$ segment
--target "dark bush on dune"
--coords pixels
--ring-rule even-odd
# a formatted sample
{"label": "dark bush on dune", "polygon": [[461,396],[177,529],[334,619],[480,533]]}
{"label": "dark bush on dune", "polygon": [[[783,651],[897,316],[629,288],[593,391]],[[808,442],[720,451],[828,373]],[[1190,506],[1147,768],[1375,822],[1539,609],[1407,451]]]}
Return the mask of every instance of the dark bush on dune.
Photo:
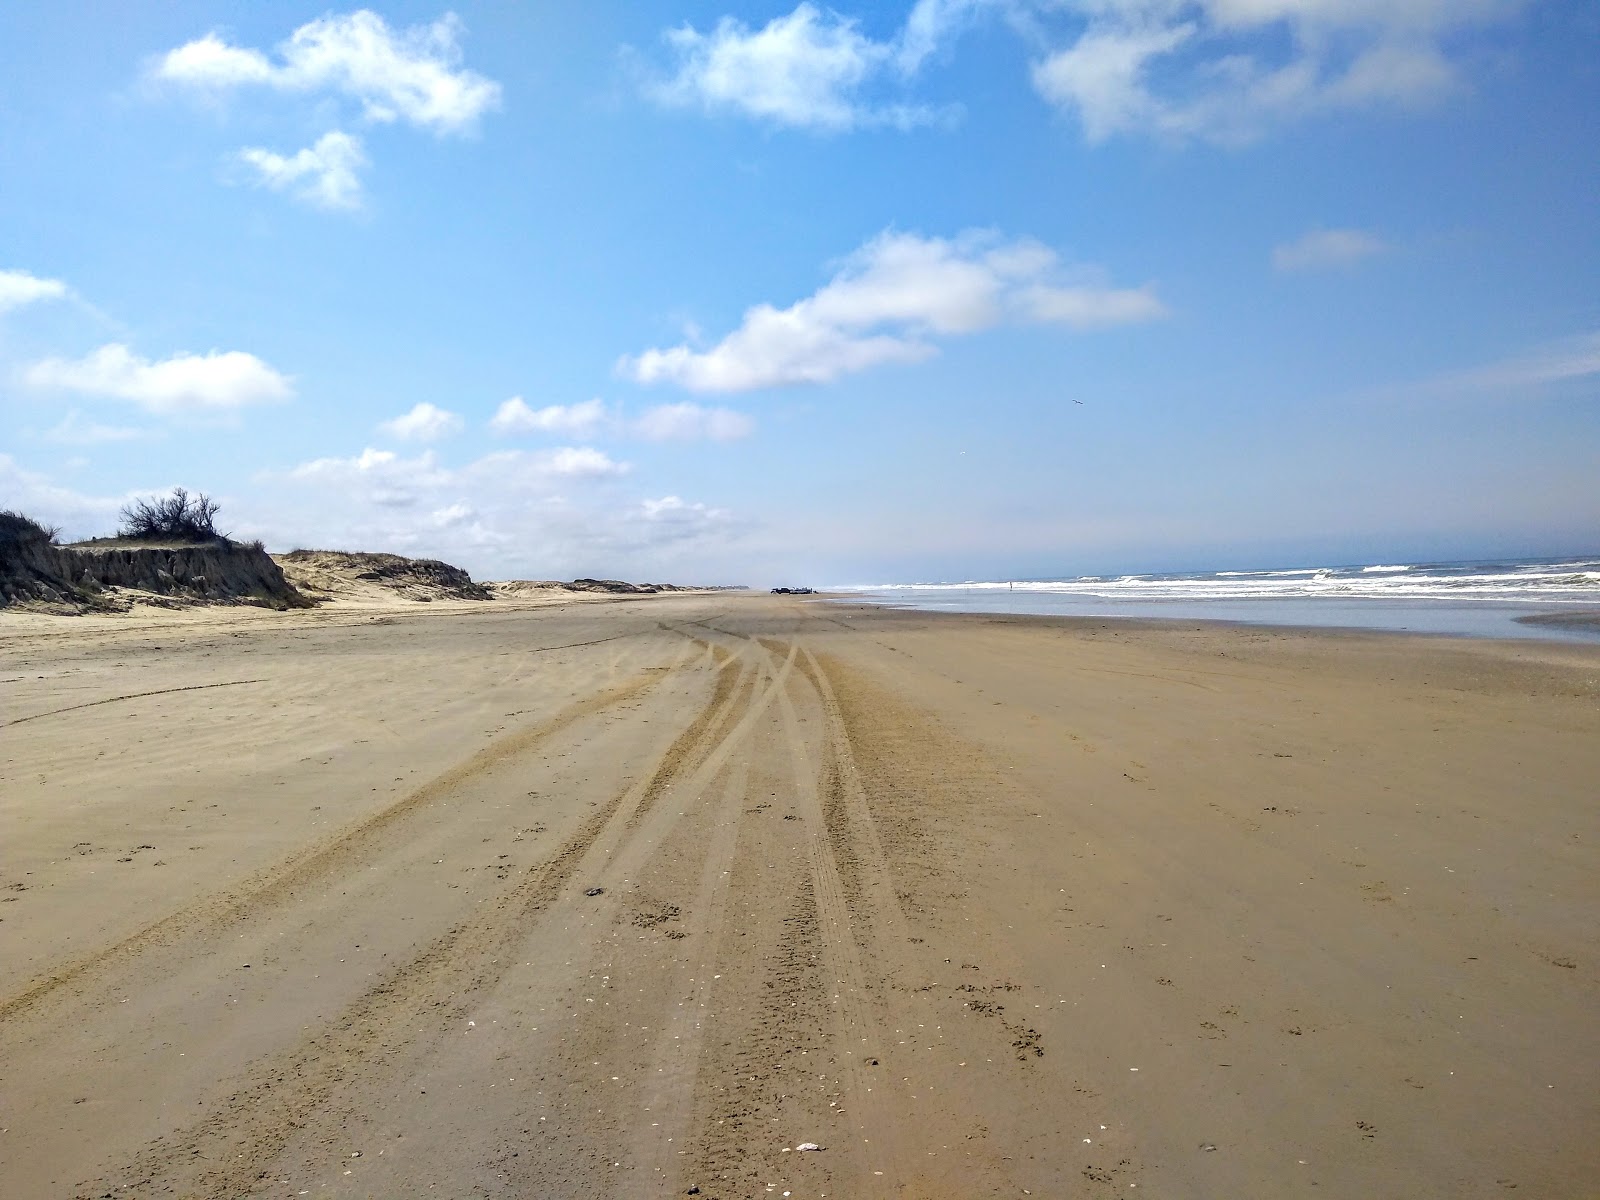
{"label": "dark bush on dune", "polygon": [[127,539],[150,540],[162,539],[192,542],[204,542],[227,540],[215,529],[214,518],[221,506],[202,493],[191,497],[184,488],[178,487],[167,497],[151,500],[135,500],[122,509],[119,536]]}
{"label": "dark bush on dune", "polygon": [[53,543],[60,532],[58,528],[44,526],[21,513],[10,510],[0,510],[0,546],[15,546],[34,543]]}

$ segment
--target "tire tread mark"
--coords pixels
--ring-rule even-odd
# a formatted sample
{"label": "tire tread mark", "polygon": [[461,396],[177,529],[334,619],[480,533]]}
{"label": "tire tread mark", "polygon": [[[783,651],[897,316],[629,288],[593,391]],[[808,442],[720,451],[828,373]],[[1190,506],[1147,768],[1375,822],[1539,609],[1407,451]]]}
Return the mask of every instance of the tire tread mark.
{"label": "tire tread mark", "polygon": [[835,1035],[841,1058],[847,1110],[853,1117],[864,1144],[874,1147],[893,1177],[863,1174],[855,1181],[856,1195],[884,1195],[899,1173],[903,1156],[892,1121],[880,1118],[866,1063],[872,1046],[886,1040],[874,1011],[862,936],[869,935],[875,915],[857,906],[854,914],[840,863],[840,846],[856,871],[861,857],[844,837],[829,826],[822,787],[829,778],[840,773],[840,762],[848,752],[843,726],[834,721],[828,706],[831,695],[810,652],[794,643],[786,648],[827,716],[823,762],[813,765],[805,751],[798,715],[787,692],[779,700],[804,819],[809,827],[810,873],[824,959],[833,977]]}
{"label": "tire tread mark", "polygon": [[575,703],[549,719],[498,740],[379,811],[321,843],[305,849],[253,875],[232,889],[207,896],[76,962],[45,975],[0,1003],[0,1021],[18,1016],[64,986],[79,981],[93,971],[145,950],[240,920],[253,909],[279,901],[366,850],[388,828],[491,768],[530,750],[584,718],[595,715],[635,697],[659,683],[662,676],[650,675],[612,687]]}
{"label": "tire tread mark", "polygon": [[627,820],[627,828],[633,830],[643,821],[672,780],[686,771],[688,764],[702,762],[726,734],[734,721],[741,698],[746,691],[753,692],[755,685],[754,672],[739,669],[736,658],[728,656],[719,664],[712,698],[694,720],[673,742]]}
{"label": "tire tread mark", "polygon": [[[394,970],[345,1009],[333,1025],[285,1050],[265,1056],[246,1069],[246,1082],[222,1101],[220,1107],[185,1130],[156,1139],[134,1158],[120,1182],[100,1181],[92,1190],[109,1194],[167,1184],[168,1164],[210,1163],[191,1184],[167,1187],[182,1194],[244,1196],[260,1183],[268,1163],[310,1119],[310,1112],[329,1106],[345,1083],[359,1075],[361,1067],[403,1047],[421,1020],[447,1021],[459,1015],[468,996],[493,986],[517,961],[511,951],[528,933],[528,924],[554,905],[586,856],[636,797],[660,793],[684,770],[687,747],[681,734],[645,781],[622,789],[602,807],[589,815],[559,849],[492,904],[431,942],[418,956]],[[441,997],[449,997],[448,1013],[440,1015]],[[702,716],[716,705],[714,698],[702,711]]]}

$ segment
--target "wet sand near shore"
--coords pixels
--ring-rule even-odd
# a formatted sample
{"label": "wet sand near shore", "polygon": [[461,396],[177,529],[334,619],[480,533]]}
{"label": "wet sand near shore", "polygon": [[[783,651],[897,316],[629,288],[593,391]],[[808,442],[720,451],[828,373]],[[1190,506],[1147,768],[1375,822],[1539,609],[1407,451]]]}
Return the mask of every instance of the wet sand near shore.
{"label": "wet sand near shore", "polygon": [[511,607],[496,603],[278,614],[222,609],[131,618],[0,618],[0,1192],[10,1200],[71,1196],[596,1197],[1574,1197],[1594,1194],[1600,1159],[1600,649],[1575,645],[904,612],[764,595],[719,594]]}

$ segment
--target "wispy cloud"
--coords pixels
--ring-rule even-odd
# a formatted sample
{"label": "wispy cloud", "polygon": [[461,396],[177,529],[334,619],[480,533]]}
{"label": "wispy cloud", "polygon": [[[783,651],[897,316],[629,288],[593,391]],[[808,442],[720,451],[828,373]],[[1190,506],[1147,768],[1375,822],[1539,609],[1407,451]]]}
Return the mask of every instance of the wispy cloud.
{"label": "wispy cloud", "polygon": [[130,401],[149,412],[160,414],[207,411],[227,412],[251,405],[288,399],[293,393],[292,381],[252,354],[239,351],[213,351],[202,355],[182,353],[155,362],[133,354],[126,345],[112,343],[76,360],[50,357],[23,370],[23,381],[33,386]]}
{"label": "wispy cloud", "polygon": [[150,436],[152,431],[133,427],[110,425],[94,421],[86,417],[78,410],[70,410],[58,424],[42,434],[44,440],[69,445],[84,445],[114,443],[136,440]]}
{"label": "wispy cloud", "polygon": [[619,363],[621,373],[641,383],[671,382],[699,392],[733,392],[801,383],[825,383],[878,365],[917,362],[934,355],[940,338],[971,334],[1004,323],[1053,323],[1083,329],[1147,321],[1164,316],[1166,309],[1151,287],[1116,288],[1064,272],[1054,251],[1031,240],[1005,242],[984,231],[970,231],[950,240],[888,231],[855,251],[825,287],[783,309],[760,303],[747,311],[741,326],[707,351],[686,345],[648,351]]}
{"label": "wispy cloud", "polygon": [[754,431],[755,423],[749,416],[726,408],[712,408],[686,402],[658,406],[648,409],[632,422],[630,428],[633,435],[652,441],[734,441],[748,436]]}
{"label": "wispy cloud", "polygon": [[1600,330],[1548,343],[1523,353],[1462,371],[1449,373],[1400,389],[1415,395],[1438,398],[1472,395],[1496,394],[1509,399],[1516,399],[1553,385],[1600,376]]}
{"label": "wispy cloud", "polygon": [[808,2],[756,29],[725,15],[706,33],[686,24],[663,35],[674,61],[672,74],[646,82],[645,93],[661,104],[739,114],[775,125],[830,132],[885,125],[909,128],[943,115],[908,94],[924,65],[950,47],[965,28],[984,15],[998,15],[1034,46],[1031,80],[1040,97],[1076,118],[1091,143],[1122,135],[1240,144],[1307,116],[1343,110],[1412,108],[1436,102],[1467,86],[1459,34],[1505,20],[1526,6],[1527,0],[1089,0],[917,0],[894,35],[881,40],[866,35],[856,19]]}
{"label": "wispy cloud", "polygon": [[1322,229],[1308,232],[1296,240],[1276,246],[1272,254],[1273,266],[1280,271],[1307,271],[1347,267],[1385,251],[1389,247],[1382,239],[1371,233],[1356,229]]}
{"label": "wispy cloud", "polygon": [[459,415],[422,401],[406,413],[380,424],[378,429],[387,436],[403,440],[429,442],[440,440],[460,431],[464,424]]}
{"label": "wispy cloud", "polygon": [[384,123],[402,121],[442,134],[457,134],[472,130],[482,115],[500,105],[501,85],[460,66],[462,22],[451,13],[431,24],[396,31],[370,9],[347,14],[323,16],[298,28],[277,49],[276,59],[259,50],[231,45],[214,32],[169,51],[151,66],[151,76],[158,81],[213,93],[257,86],[289,93],[333,93],[357,99],[367,120]]}
{"label": "wispy cloud", "polygon": [[1351,401],[1387,406],[1464,403],[1514,403],[1569,394],[1591,400],[1600,393],[1600,330],[1548,342],[1478,365],[1364,389],[1349,397]]}
{"label": "wispy cloud", "polygon": [[1053,15],[1041,22],[1047,42],[1060,42],[1033,63],[1033,84],[1041,96],[1077,118],[1091,143],[1119,135],[1153,135],[1174,140],[1249,141],[1289,121],[1336,110],[1414,107],[1439,100],[1464,85],[1460,63],[1453,57],[1451,38],[1463,30],[1501,20],[1524,6],[1519,0],[1149,0],[1068,0],[1027,5]]}
{"label": "wispy cloud", "polygon": [[322,136],[312,147],[304,148],[289,157],[261,148],[247,148],[238,152],[238,161],[249,170],[256,184],[278,191],[286,191],[312,206],[330,210],[355,210],[362,207],[363,197],[360,172],[368,163],[360,139],[336,130]]}
{"label": "wispy cloud", "polygon": [[550,405],[535,409],[518,396],[501,403],[488,425],[499,436],[551,434],[591,437],[598,435],[654,441],[733,441],[747,436],[754,430],[755,422],[746,415],[727,408],[712,408],[690,403],[660,405],[649,408],[634,418],[607,407],[599,398],[572,405]]}
{"label": "wispy cloud", "polygon": [[6,496],[5,505],[50,525],[59,525],[69,538],[110,531],[120,507],[130,498],[130,494],[103,496],[90,495],[55,483],[45,474],[25,468],[9,455],[0,452],[0,495]]}

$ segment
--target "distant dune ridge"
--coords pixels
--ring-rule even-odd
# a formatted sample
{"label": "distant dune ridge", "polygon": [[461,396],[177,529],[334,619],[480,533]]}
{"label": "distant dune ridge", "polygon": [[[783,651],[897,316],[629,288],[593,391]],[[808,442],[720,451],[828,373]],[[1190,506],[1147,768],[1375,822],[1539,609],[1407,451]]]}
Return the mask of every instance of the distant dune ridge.
{"label": "distant dune ridge", "polygon": [[494,594],[490,589],[473,581],[467,571],[435,559],[414,559],[392,554],[301,549],[272,557],[295,587],[318,601],[339,600],[391,600],[399,598],[420,602],[443,600],[493,600]]}
{"label": "distant dune ridge", "polygon": [[316,601],[391,602],[398,598],[416,602],[550,599],[562,595],[593,594],[633,595],[714,590],[718,589],[659,583],[637,583],[608,579],[580,578],[572,581],[522,580],[475,582],[465,570],[434,559],[412,559],[393,554],[314,550],[297,550],[274,557],[291,583]]}
{"label": "distant dune ridge", "polygon": [[328,603],[355,605],[545,599],[588,594],[639,595],[724,589],[588,578],[568,582],[520,580],[478,583],[465,570],[436,559],[416,559],[388,553],[301,549],[270,556],[259,543],[240,543],[219,534],[201,539],[119,536],[63,545],[55,542],[53,531],[19,514],[0,512],[0,608],[14,606],[61,614],[126,611],[135,603],[171,608],[205,604],[245,604],[279,609],[306,608]]}
{"label": "distant dune ridge", "polygon": [[580,578],[569,582],[521,580],[491,582],[487,585],[498,596],[510,598],[537,595],[553,591],[561,591],[577,593],[644,594],[714,590],[728,590],[721,588],[701,588],[679,585],[656,583],[635,584],[619,580]]}

